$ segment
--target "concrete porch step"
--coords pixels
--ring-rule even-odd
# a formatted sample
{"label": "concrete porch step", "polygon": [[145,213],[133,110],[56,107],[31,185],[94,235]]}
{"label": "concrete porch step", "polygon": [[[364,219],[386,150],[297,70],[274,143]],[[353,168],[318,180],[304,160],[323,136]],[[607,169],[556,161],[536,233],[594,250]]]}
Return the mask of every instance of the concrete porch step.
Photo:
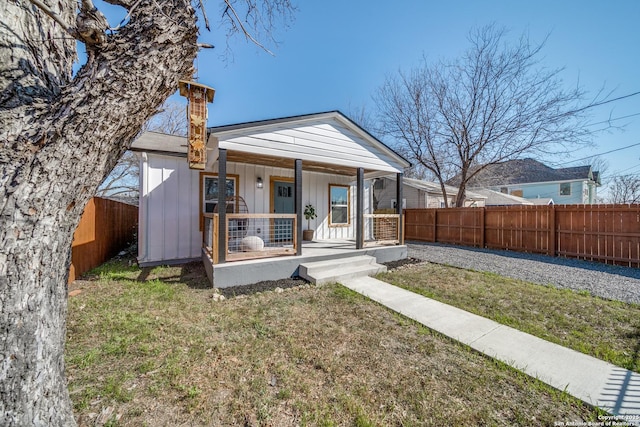
{"label": "concrete porch step", "polygon": [[330,283],[352,278],[369,276],[388,271],[385,265],[377,264],[375,257],[364,255],[322,261],[310,262],[301,264],[299,268],[299,276],[315,284],[323,284]]}

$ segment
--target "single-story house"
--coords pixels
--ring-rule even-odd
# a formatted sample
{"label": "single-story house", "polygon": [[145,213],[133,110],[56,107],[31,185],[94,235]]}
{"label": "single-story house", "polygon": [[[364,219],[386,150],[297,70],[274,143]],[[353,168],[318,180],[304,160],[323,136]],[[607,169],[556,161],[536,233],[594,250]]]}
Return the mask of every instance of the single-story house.
{"label": "single-story house", "polygon": [[485,206],[497,206],[520,205],[535,205],[532,201],[524,198],[488,189],[480,188],[473,188],[473,192],[482,195],[486,197]]}
{"label": "single-story house", "polygon": [[[373,179],[390,175],[402,182],[404,169],[411,164],[339,111],[312,114],[208,128],[206,167],[202,170],[189,169],[187,159],[187,141],[185,137],[148,132],[141,135],[131,147],[140,157],[139,247],[138,262],[143,266],[180,263],[201,258],[213,283],[219,287],[250,283],[261,280],[273,280],[294,275],[302,259],[321,247],[328,249],[322,253],[326,258],[332,249],[343,256],[362,251],[375,254],[379,262],[407,257],[402,235],[401,207],[395,215],[388,215],[383,223],[394,225],[387,228],[385,235],[373,230],[377,219],[373,213],[371,188]],[[308,226],[314,231],[313,242],[302,244],[302,230]],[[306,220],[302,214],[308,205],[313,206],[317,217]],[[242,270],[231,270],[230,265],[243,266]],[[400,185],[396,197],[402,197]]]}
{"label": "single-story house", "polygon": [[[444,199],[440,185],[434,182],[423,180],[408,178],[403,178],[403,209],[434,208],[440,208],[444,207]],[[373,194],[375,209],[387,209],[396,207],[396,181],[395,177],[383,177],[375,180],[373,188]],[[467,190],[464,207],[480,207],[485,206],[485,196],[474,191]],[[445,185],[449,207],[453,207],[458,190],[456,187]]]}
{"label": "single-story house", "polygon": [[533,198],[525,199],[531,202],[535,205],[543,205],[550,206],[555,204],[553,198],[545,197],[535,197],[537,198]]}

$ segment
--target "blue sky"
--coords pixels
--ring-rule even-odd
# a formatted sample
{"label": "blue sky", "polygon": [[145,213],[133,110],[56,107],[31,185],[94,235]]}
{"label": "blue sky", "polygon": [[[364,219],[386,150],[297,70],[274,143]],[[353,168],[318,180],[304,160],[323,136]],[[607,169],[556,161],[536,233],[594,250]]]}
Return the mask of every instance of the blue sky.
{"label": "blue sky", "polygon": [[[429,60],[456,57],[467,48],[467,34],[471,28],[493,23],[510,29],[509,37],[518,38],[526,31],[534,43],[549,37],[542,54],[542,65],[553,68],[565,67],[562,76],[567,85],[580,84],[594,96],[598,90],[614,91],[613,97],[640,91],[640,0],[592,1],[554,0],[516,1],[512,0],[462,1],[399,0],[395,2],[372,0],[344,0],[300,1],[294,22],[285,30],[277,31],[278,46],[270,45],[276,56],[268,55],[240,36],[228,41],[234,57],[223,59],[226,42],[223,30],[218,27],[216,19],[220,9],[218,0],[206,4],[213,31],[201,30],[200,41],[216,45],[215,49],[202,51],[197,62],[199,81],[216,89],[215,101],[210,106],[209,126],[339,109],[345,113],[364,107],[373,114],[375,107],[372,96],[388,74],[419,65],[424,55]],[[570,159],[557,159],[561,163],[640,143],[640,95],[593,110],[593,122],[630,115],[639,114],[614,123],[627,125],[624,132],[615,131],[595,136],[595,147],[576,151]],[[619,173],[640,173],[640,145],[602,156],[609,161],[609,176]],[[178,95],[172,100],[186,102]]]}

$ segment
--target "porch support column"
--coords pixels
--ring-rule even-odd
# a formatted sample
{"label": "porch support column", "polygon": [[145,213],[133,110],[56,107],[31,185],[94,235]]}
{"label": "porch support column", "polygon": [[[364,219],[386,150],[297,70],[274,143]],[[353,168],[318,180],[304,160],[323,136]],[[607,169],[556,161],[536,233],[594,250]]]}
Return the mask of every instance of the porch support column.
{"label": "porch support column", "polygon": [[396,192],[396,212],[399,216],[398,225],[398,236],[399,244],[404,244],[404,237],[403,233],[404,229],[403,218],[403,172],[397,174],[396,185],[397,185]]}
{"label": "porch support column", "polygon": [[296,218],[295,240],[295,245],[297,250],[296,255],[301,256],[302,254],[302,227],[303,223],[302,221],[303,217],[302,200],[302,159],[295,159],[294,176],[295,195],[294,199]]}
{"label": "porch support column", "polygon": [[364,168],[357,168],[356,185],[356,249],[362,249],[364,246]]}
{"label": "porch support column", "polygon": [[226,189],[227,167],[227,149],[219,149],[218,166],[218,217],[219,221],[218,240],[218,264],[226,263],[227,234],[226,219]]}

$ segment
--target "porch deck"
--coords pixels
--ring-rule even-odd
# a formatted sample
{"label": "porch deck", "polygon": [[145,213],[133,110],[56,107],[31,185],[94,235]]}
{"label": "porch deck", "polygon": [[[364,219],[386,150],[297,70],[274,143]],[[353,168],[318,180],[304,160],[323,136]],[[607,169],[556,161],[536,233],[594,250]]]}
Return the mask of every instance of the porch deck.
{"label": "porch deck", "polygon": [[277,280],[297,276],[300,264],[313,261],[319,261],[363,255],[369,255],[375,257],[378,263],[388,262],[406,258],[408,248],[404,245],[374,246],[357,250],[354,240],[331,240],[325,241],[302,242],[302,256],[287,256],[228,262],[223,264],[213,264],[207,252],[203,250],[202,258],[209,278],[215,287],[221,288],[249,284],[267,280]]}

